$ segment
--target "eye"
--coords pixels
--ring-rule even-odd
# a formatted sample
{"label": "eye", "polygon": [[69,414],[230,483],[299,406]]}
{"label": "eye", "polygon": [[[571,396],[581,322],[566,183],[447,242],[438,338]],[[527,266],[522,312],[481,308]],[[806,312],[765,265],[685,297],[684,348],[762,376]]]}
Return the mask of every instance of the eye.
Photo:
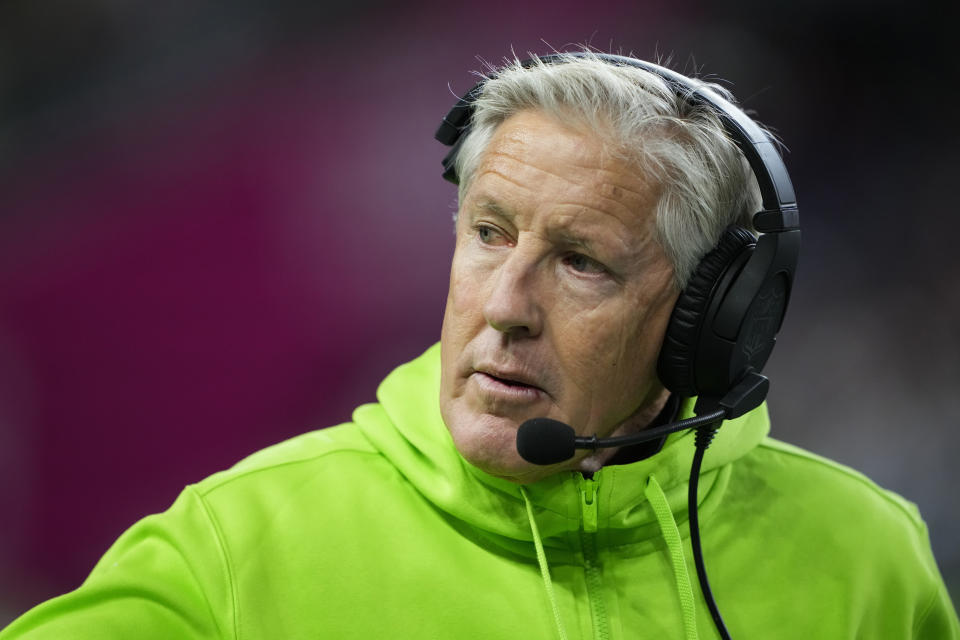
{"label": "eye", "polygon": [[482,244],[491,245],[502,245],[506,243],[506,238],[503,232],[497,228],[487,224],[477,224],[474,228],[477,237]]}
{"label": "eye", "polygon": [[577,272],[585,274],[602,274],[607,273],[607,269],[600,263],[584,255],[576,253],[566,255],[563,259],[563,262],[572,269]]}

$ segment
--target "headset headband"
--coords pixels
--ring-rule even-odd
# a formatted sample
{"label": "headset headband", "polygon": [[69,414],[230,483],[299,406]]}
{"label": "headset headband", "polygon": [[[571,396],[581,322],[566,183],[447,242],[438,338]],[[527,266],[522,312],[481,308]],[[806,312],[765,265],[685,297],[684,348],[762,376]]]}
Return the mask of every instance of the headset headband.
{"label": "headset headband", "polygon": [[[527,68],[540,61],[547,64],[563,63],[573,58],[596,58],[617,65],[635,67],[649,72],[661,78],[679,95],[692,104],[707,103],[718,116],[727,133],[745,156],[756,178],[762,195],[763,207],[753,218],[754,228],[763,233],[799,229],[799,214],[792,184],[784,164],[772,140],[755,122],[740,109],[709,88],[692,82],[689,78],[664,67],[634,58],[609,54],[571,52],[563,54],[552,54],[526,60],[520,64]],[[486,80],[473,86],[451,109],[442,122],[435,135],[437,140],[452,148],[443,161],[445,179],[458,183],[454,167],[454,159],[464,138],[470,129],[475,99],[479,97]]]}

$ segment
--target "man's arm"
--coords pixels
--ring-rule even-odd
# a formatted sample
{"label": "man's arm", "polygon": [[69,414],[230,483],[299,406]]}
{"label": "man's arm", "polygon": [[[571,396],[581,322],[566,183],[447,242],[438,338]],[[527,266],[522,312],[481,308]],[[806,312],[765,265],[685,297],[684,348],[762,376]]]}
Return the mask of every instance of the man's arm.
{"label": "man's arm", "polygon": [[83,584],[76,590],[41,604],[22,616],[0,633],[0,640],[15,640],[121,638],[235,638],[233,586],[228,561],[215,523],[199,495],[189,486],[168,511],[143,519],[122,535],[103,557]]}

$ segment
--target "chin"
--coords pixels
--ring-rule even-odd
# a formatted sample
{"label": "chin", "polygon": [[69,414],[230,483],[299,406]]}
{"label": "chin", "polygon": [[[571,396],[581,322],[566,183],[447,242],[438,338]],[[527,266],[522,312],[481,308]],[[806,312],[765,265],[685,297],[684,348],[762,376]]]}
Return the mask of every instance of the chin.
{"label": "chin", "polygon": [[492,476],[520,483],[532,482],[558,471],[555,466],[546,467],[532,464],[522,459],[516,449],[516,436],[518,424],[513,420],[488,414],[474,415],[468,413],[443,417],[451,434],[454,444],[462,457],[473,466]]}

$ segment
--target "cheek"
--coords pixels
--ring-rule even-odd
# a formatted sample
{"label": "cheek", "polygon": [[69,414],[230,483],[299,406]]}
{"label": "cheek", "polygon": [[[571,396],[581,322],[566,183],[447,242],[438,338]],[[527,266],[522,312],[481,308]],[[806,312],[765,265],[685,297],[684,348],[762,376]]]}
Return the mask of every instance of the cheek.
{"label": "cheek", "polygon": [[443,332],[455,334],[464,330],[464,325],[470,324],[472,316],[480,312],[482,301],[482,278],[464,265],[464,261],[455,254],[450,275],[450,282],[444,317]]}
{"label": "cheek", "polygon": [[566,394],[578,404],[595,401],[606,391],[619,386],[624,373],[624,354],[630,347],[629,332],[625,331],[624,319],[595,310],[572,313],[568,310],[554,314],[552,342],[560,371],[564,372]]}
{"label": "cheek", "polygon": [[585,391],[602,394],[615,390],[621,394],[623,390],[647,386],[655,376],[656,359],[659,352],[671,305],[670,300],[664,298],[656,301],[635,301],[610,307],[603,306],[570,315],[559,314],[555,337],[563,367],[572,373],[580,388]]}
{"label": "cheek", "polygon": [[484,287],[487,279],[467,262],[459,245],[453,259],[450,275],[450,282],[441,332],[442,351],[449,351],[452,357],[462,352],[471,339],[481,330],[485,323],[482,309],[484,298]]}
{"label": "cheek", "polygon": [[457,258],[455,253],[450,275],[450,282],[441,330],[441,410],[447,425],[451,424],[450,416],[446,414],[448,408],[447,403],[459,394],[457,380],[460,369],[459,362],[470,339],[468,308],[473,295],[467,286],[469,282],[457,267]]}

